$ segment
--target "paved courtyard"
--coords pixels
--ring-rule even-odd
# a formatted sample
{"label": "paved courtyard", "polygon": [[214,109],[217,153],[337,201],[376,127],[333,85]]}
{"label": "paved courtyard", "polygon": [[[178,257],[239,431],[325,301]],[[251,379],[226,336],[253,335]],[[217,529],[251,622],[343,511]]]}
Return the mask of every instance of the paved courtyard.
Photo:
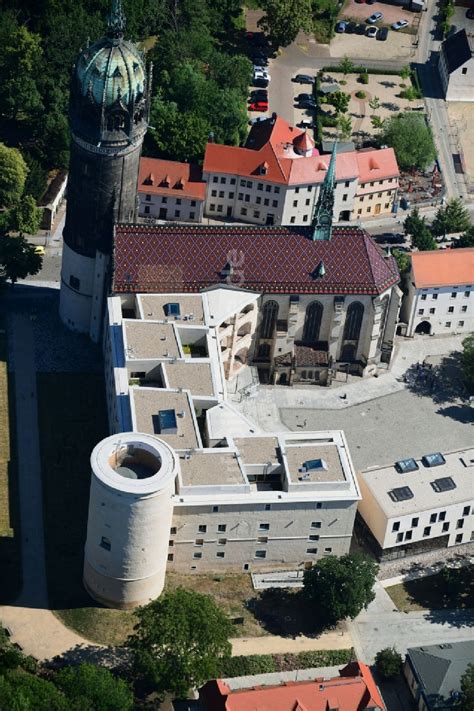
{"label": "paved courtyard", "polygon": [[[453,133],[457,142],[458,151],[461,152],[465,173],[474,188],[474,104],[471,102],[446,102],[447,110]],[[474,21],[470,21],[474,24]]]}

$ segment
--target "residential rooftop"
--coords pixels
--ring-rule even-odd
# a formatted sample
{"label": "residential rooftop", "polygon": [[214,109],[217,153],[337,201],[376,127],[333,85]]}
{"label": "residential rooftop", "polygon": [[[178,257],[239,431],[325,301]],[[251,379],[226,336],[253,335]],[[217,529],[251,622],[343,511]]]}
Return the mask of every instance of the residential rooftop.
{"label": "residential rooftop", "polygon": [[206,184],[202,178],[202,170],[198,165],[154,158],[142,157],[139,166],[138,189],[139,193],[153,194],[164,196],[173,196],[179,198],[183,197],[202,201],[205,200]]}
{"label": "residential rooftop", "polygon": [[[416,459],[417,470],[400,473],[395,467],[395,463],[389,466],[364,471],[359,474],[376,499],[388,518],[401,516],[472,500],[473,496],[474,468],[474,448],[443,453],[444,462],[438,465],[426,466],[421,459]],[[400,460],[407,463],[412,460]]]}
{"label": "residential rooftop", "polygon": [[234,439],[234,443],[240,453],[245,465],[259,464],[263,465],[271,463],[275,465],[279,463],[281,459],[277,437],[267,436],[255,436],[251,437],[242,437]]}
{"label": "residential rooftop", "polygon": [[[140,432],[156,435],[177,450],[197,448],[201,445],[194,417],[194,409],[191,405],[187,393],[169,390],[141,387],[131,387],[130,394],[132,408],[133,430]],[[174,412],[173,420],[175,425],[165,429],[160,426],[160,413]]]}
{"label": "residential rooftop", "polygon": [[148,323],[136,320],[124,320],[125,342],[125,355],[127,359],[131,360],[154,359],[167,358],[167,357],[178,358],[180,354],[174,329],[171,324],[161,323]]}
{"label": "residential rooftop", "polygon": [[193,362],[188,359],[166,363],[164,367],[168,383],[169,388],[175,389],[180,388],[190,390],[194,397],[205,396],[211,397],[214,396],[214,387],[212,379],[211,367],[209,363],[197,363]]}
{"label": "residential rooftop", "polygon": [[194,324],[204,324],[204,317],[202,299],[201,295],[181,294],[146,294],[138,296],[138,301],[140,305],[143,320],[152,320],[165,321]]}
{"label": "residential rooftop", "polygon": [[221,452],[217,449],[213,451],[192,452],[180,454],[180,464],[182,484],[186,487],[211,486],[216,487],[232,485],[249,485],[241,469],[236,452],[228,451]]}
{"label": "residential rooftop", "polygon": [[474,247],[472,248],[464,248],[415,252],[411,254],[412,269],[414,285],[418,288],[471,285],[474,283]]}
{"label": "residential rooftop", "polygon": [[474,640],[469,641],[448,643],[411,648],[407,650],[408,659],[422,685],[425,695],[433,704],[430,708],[442,711],[452,707],[453,694],[460,693],[461,689],[461,678],[469,664],[473,664],[474,656]]}

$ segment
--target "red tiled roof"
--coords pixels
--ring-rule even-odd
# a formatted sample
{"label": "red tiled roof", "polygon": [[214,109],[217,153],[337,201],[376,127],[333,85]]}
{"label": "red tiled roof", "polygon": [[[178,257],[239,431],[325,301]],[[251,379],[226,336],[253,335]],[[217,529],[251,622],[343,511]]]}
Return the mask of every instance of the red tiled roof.
{"label": "red tiled roof", "polygon": [[399,176],[399,171],[398,166],[393,148],[385,148],[381,149],[365,150],[355,152],[360,183],[371,182]]}
{"label": "red tiled roof", "polygon": [[329,708],[336,708],[340,711],[360,711],[376,708],[387,711],[368,667],[360,662],[353,662],[340,671],[340,676],[331,679],[297,682],[287,682],[279,685],[233,690],[222,680],[214,680],[207,683],[200,691],[200,699],[203,703],[205,711],[285,711],[325,711]]}
{"label": "red tiled roof", "polygon": [[424,288],[432,286],[453,286],[474,283],[474,248],[458,248],[460,249],[437,250],[421,252],[415,252],[411,254],[412,268],[416,288]]}
{"label": "red tiled roof", "polygon": [[298,149],[298,150],[307,151],[315,147],[315,143],[306,130],[304,133],[296,137],[293,142],[294,147]]}
{"label": "red tiled roof", "polygon": [[315,347],[299,344],[295,344],[295,365],[298,367],[303,367],[323,365],[328,365],[328,355],[327,346],[324,350],[322,346],[325,344],[320,344]]}
{"label": "red tiled roof", "polygon": [[202,179],[202,169],[197,165],[153,158],[141,157],[140,162],[138,184],[138,192],[157,195],[181,197],[205,201],[206,184]]}
{"label": "red tiled roof", "polygon": [[[118,224],[115,232],[113,292],[129,291],[166,293],[176,291],[198,292],[204,288],[223,282],[265,293],[311,293],[377,295],[398,282],[399,276],[393,259],[386,260],[368,233],[359,228],[334,227],[331,241],[312,241],[310,228],[296,227],[263,227],[236,225],[213,226]],[[321,260],[326,268],[324,277],[315,279],[313,275]],[[223,274],[230,261],[235,265],[231,276]]]}

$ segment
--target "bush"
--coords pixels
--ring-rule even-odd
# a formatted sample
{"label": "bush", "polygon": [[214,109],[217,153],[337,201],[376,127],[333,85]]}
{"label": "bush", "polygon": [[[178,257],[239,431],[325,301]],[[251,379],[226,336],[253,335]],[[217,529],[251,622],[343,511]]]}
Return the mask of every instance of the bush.
{"label": "bush", "polygon": [[320,104],[324,104],[328,103],[328,97],[325,95],[324,95],[320,97],[319,102]]}
{"label": "bush", "polygon": [[400,93],[400,97],[406,99],[410,101],[421,98],[421,96],[419,92],[415,87],[411,86],[410,87],[403,89]]}
{"label": "bush", "polygon": [[225,677],[240,676],[281,671],[289,671],[297,669],[304,669],[348,664],[353,656],[353,650],[348,649],[344,650],[329,650],[302,652],[297,654],[255,655],[230,657],[221,661],[221,676]]}
{"label": "bush", "polygon": [[[379,68],[371,68],[360,66],[354,66],[351,70],[351,72],[345,72],[348,73],[367,73],[373,75],[385,75],[400,76],[402,70],[389,69]],[[344,73],[342,68],[339,66],[324,66],[322,69],[323,72]]]}
{"label": "bush", "polygon": [[356,92],[355,96],[359,99],[365,99],[366,97],[366,92],[360,90]]}
{"label": "bush", "polygon": [[231,657],[223,659],[220,668],[221,676],[225,677],[244,676],[265,673],[269,673],[277,671],[276,665],[272,655],[250,655],[248,656],[241,656]]}
{"label": "bush", "polygon": [[369,76],[367,72],[361,72],[358,79],[359,83],[366,85],[367,85],[369,80]]}
{"label": "bush", "polygon": [[329,115],[324,114],[321,116],[322,120],[322,126],[325,127],[337,127],[338,123],[337,117]]}
{"label": "bush", "polygon": [[402,656],[393,648],[384,648],[378,652],[375,658],[375,663],[377,671],[383,679],[392,679],[399,675],[402,669],[403,663]]}

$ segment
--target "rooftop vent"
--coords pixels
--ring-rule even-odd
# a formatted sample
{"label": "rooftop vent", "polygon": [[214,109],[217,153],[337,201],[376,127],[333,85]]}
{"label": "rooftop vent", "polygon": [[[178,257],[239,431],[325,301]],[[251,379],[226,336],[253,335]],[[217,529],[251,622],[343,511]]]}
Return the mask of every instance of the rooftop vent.
{"label": "rooftop vent", "polygon": [[421,460],[425,467],[433,467],[442,465],[446,463],[444,456],[439,452],[431,454],[424,455]]}
{"label": "rooftop vent", "polygon": [[456,484],[452,478],[453,477],[444,477],[435,480],[431,482],[431,486],[436,493],[441,493],[452,490],[456,488]]}
{"label": "rooftop vent", "polygon": [[157,415],[153,415],[153,426],[155,434],[177,434],[177,424],[176,413],[174,409],[168,409],[164,410],[160,410]]}
{"label": "rooftop vent", "polygon": [[403,474],[415,471],[419,469],[418,465],[414,458],[409,458],[400,460],[395,463],[395,467],[396,471]]}
{"label": "rooftop vent", "polygon": [[171,303],[166,303],[163,308],[166,316],[170,316],[179,317],[180,315],[180,304],[178,303],[173,302]]}
{"label": "rooftop vent", "polygon": [[327,462],[323,459],[315,459],[309,460],[304,462],[302,466],[299,470],[300,473],[303,473],[311,471],[318,471],[322,470],[327,471],[328,467]]}
{"label": "rooftop vent", "polygon": [[409,500],[415,497],[410,487],[406,486],[404,487],[398,487],[388,492],[390,497],[393,502],[400,502]]}

